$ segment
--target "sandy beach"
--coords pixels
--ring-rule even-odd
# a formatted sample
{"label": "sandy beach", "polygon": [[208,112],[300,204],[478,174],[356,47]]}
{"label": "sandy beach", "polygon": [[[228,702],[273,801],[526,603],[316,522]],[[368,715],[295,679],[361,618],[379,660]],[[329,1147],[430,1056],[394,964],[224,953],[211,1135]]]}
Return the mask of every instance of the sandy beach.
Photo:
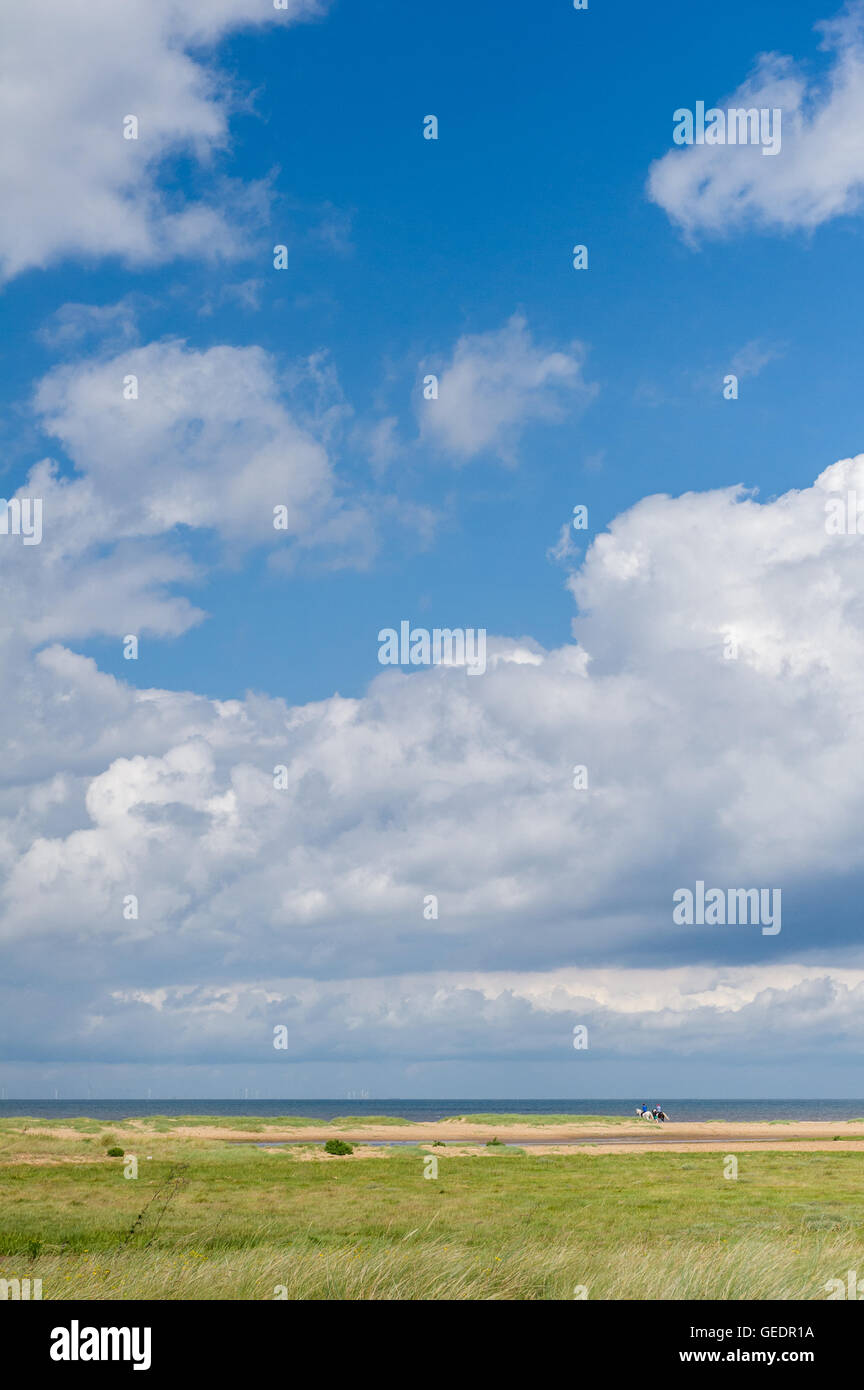
{"label": "sandy beach", "polygon": [[[350,1142],[376,1141],[425,1144],[440,1140],[448,1146],[479,1141],[483,1146],[493,1136],[508,1144],[530,1143],[533,1152],[571,1151],[576,1146],[592,1146],[591,1152],[626,1153],[664,1149],[675,1151],[700,1151],[731,1148],[738,1142],[753,1148],[774,1149],[814,1148],[859,1149],[864,1145],[864,1123],[801,1121],[769,1125],[749,1122],[703,1122],[652,1124],[634,1119],[632,1123],[536,1125],[525,1123],[494,1125],[442,1120],[433,1124],[317,1126],[299,1128],[274,1126],[252,1131],[215,1127],[178,1125],[173,1133],[191,1138],[262,1143],[269,1141],[321,1142],[338,1137]],[[556,1141],[571,1141],[562,1145],[556,1149]]]}
{"label": "sandy beach", "polygon": [[[653,1152],[684,1153],[746,1151],[799,1151],[864,1152],[864,1121],[816,1121],[762,1122],[722,1121],[651,1123],[634,1119],[544,1124],[533,1123],[528,1115],[523,1121],[509,1117],[505,1123],[469,1121],[456,1117],[421,1123],[393,1124],[351,1121],[340,1124],[281,1125],[277,1122],[252,1127],[179,1123],[160,1133],[160,1137],[211,1143],[287,1146],[319,1145],[336,1138],[358,1145],[357,1155],[386,1154],[393,1146],[445,1144],[450,1154],[488,1152],[488,1140],[495,1138],[508,1145],[527,1147],[534,1154],[626,1154]],[[138,1133],[142,1142],[157,1139],[147,1119],[130,1119],[114,1126],[127,1144]],[[74,1127],[60,1123],[31,1131],[61,1140],[76,1140],[81,1137]],[[57,1161],[45,1156],[41,1161],[49,1164]]]}

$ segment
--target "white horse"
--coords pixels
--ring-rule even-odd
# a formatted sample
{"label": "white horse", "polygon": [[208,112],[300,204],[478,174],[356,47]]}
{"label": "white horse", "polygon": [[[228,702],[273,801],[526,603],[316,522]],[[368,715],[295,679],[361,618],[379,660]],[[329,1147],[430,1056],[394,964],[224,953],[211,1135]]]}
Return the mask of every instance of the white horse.
{"label": "white horse", "polygon": [[654,1122],[658,1122],[653,1114],[650,1110],[645,1112],[637,1108],[636,1113],[637,1118],[648,1120]]}

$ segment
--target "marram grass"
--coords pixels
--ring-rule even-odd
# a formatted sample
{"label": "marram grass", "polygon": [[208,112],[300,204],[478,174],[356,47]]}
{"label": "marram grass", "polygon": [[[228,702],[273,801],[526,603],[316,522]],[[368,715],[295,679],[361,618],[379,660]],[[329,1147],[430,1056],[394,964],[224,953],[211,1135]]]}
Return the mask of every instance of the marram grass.
{"label": "marram grass", "polygon": [[685,1246],[654,1239],[631,1242],[601,1255],[581,1244],[490,1245],[482,1250],[426,1237],[300,1252],[264,1243],[245,1250],[212,1251],[149,1249],[5,1260],[2,1278],[42,1278],[44,1299],[123,1300],[477,1300],[572,1300],[582,1286],[591,1300],[652,1300],[825,1299],[825,1282],[864,1265],[861,1239],[830,1237],[813,1242],[801,1233],[802,1247],[793,1248],[788,1240],[749,1238],[732,1242],[687,1242]]}

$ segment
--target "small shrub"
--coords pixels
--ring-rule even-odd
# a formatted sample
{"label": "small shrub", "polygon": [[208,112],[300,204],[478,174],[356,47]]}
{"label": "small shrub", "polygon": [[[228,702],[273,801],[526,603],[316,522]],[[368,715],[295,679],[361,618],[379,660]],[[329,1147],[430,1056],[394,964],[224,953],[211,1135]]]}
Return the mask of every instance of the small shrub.
{"label": "small shrub", "polygon": [[433,1141],[433,1147],[445,1147],[446,1145],[445,1141],[435,1140],[437,1141]]}
{"label": "small shrub", "polygon": [[124,1157],[124,1151],[122,1147],[117,1146],[113,1146],[107,1149],[107,1156],[116,1157]]}
{"label": "small shrub", "polygon": [[325,1142],[324,1149],[326,1153],[339,1156],[353,1154],[353,1147],[340,1139],[331,1139]]}
{"label": "small shrub", "polygon": [[496,1137],[491,1139],[486,1143],[486,1147],[505,1147],[502,1141]]}

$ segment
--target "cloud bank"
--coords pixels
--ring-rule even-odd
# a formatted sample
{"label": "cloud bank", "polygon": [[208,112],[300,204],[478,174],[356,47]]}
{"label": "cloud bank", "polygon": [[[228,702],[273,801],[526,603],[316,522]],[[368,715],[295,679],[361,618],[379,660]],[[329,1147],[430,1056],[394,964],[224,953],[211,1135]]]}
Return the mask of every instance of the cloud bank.
{"label": "cloud bank", "polygon": [[[63,982],[65,1005],[42,1048],[98,1060],[124,1036],[145,1061],[267,1053],[274,1023],[293,1021],[298,1056],[337,1059],[395,1049],[445,1056],[546,1056],[577,1020],[599,1028],[611,1053],[642,1037],[653,1047],[747,1048],[759,1030],[780,1042],[802,1009],[844,1049],[858,1037],[860,854],[864,584],[859,537],[827,533],[826,501],[864,487],[864,455],[826,468],[812,487],[762,503],[738,489],[645,498],[597,537],[569,583],[579,607],[573,642],[546,652],[530,639],[490,638],[488,672],[475,681],[456,668],[381,672],[363,697],[293,707],[264,695],[222,702],[183,692],[133,689],[62,644],[61,623],[74,634],[89,622],[89,588],[69,586],[67,607],[51,605],[54,642],[13,605],[4,636],[17,664],[6,664],[2,691],[8,740],[0,801],[0,906],[9,984],[29,980],[37,962],[46,992]],[[768,939],[751,927],[674,926],[671,893],[699,879],[725,886],[779,886],[784,894],[783,933]],[[78,441],[64,377],[40,397],[72,448]],[[140,588],[139,560],[123,547],[114,559],[118,590]],[[171,421],[158,414],[153,439],[170,439]],[[587,768],[588,787],[574,787],[573,766]],[[438,918],[423,915],[428,894],[438,898]],[[138,899],[137,917],[123,916],[129,894]],[[274,785],[275,767],[287,768],[286,786]],[[665,968],[672,948],[682,970]],[[631,989],[627,970],[646,972]]]}

